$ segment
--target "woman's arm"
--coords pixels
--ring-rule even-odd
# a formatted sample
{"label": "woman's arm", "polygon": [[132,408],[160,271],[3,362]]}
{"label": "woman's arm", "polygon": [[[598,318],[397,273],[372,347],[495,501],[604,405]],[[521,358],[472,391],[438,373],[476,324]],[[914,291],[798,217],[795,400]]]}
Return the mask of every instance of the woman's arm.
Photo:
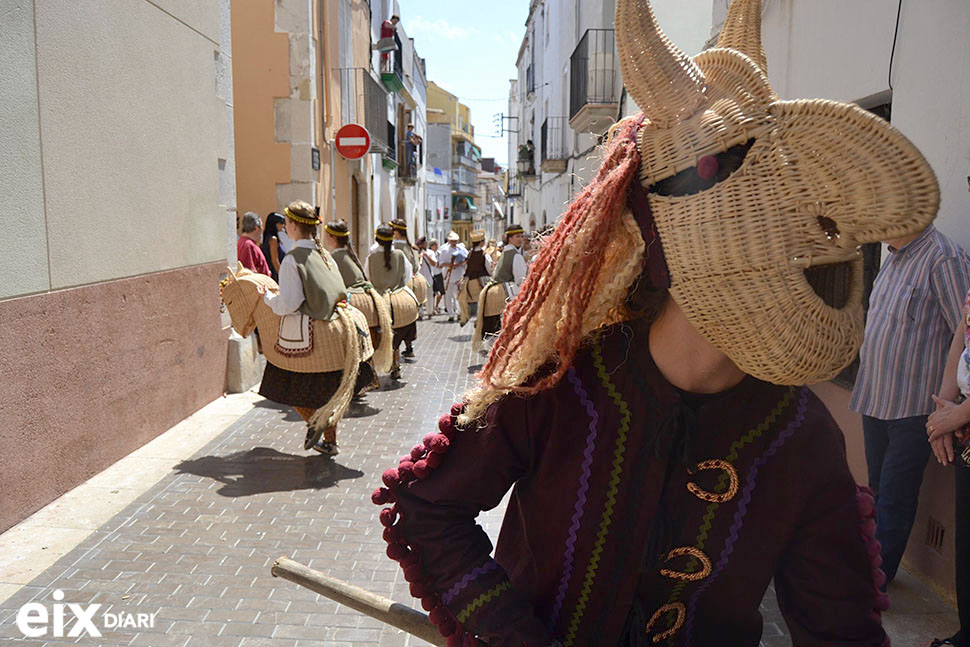
{"label": "woman's arm", "polygon": [[280,266],[279,275],[279,283],[280,289],[278,294],[268,293],[264,295],[264,302],[279,316],[297,313],[305,298],[303,288],[295,260],[292,256],[286,256]]}
{"label": "woman's arm", "polygon": [[278,238],[274,236],[270,238],[270,249],[272,266],[278,275],[280,269],[279,250],[280,245]]}
{"label": "woman's arm", "polygon": [[954,404],[959,394],[957,383],[957,369],[965,347],[966,317],[962,317],[957,327],[949,350],[942,380],[938,393],[933,399],[937,406],[937,410],[929,416],[927,423],[927,431],[934,454],[942,466],[953,462],[955,457],[952,442],[952,433],[970,422],[970,398],[959,405]]}

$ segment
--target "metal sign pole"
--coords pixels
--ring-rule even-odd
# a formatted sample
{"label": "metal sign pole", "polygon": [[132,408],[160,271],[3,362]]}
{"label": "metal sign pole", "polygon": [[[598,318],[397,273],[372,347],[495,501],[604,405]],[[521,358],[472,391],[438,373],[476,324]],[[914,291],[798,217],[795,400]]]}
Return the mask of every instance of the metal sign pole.
{"label": "metal sign pole", "polygon": [[331,187],[331,220],[337,220],[336,204],[335,157],[336,139],[330,139],[330,153],[331,175],[330,179]]}

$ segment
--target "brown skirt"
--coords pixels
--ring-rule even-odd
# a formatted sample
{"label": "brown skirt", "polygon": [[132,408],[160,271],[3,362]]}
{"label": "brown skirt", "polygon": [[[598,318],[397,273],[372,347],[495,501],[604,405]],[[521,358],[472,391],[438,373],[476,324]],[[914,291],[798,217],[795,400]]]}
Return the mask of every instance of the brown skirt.
{"label": "brown skirt", "polygon": [[408,343],[413,342],[416,338],[416,322],[412,322],[412,323],[402,327],[393,329],[393,349],[399,349],[401,343]]}
{"label": "brown skirt", "polygon": [[482,332],[483,336],[487,334],[498,334],[501,330],[501,314],[493,316],[483,316],[482,323]]}
{"label": "brown skirt", "polygon": [[[328,402],[338,390],[342,375],[342,371],[315,373],[300,373],[288,371],[267,362],[258,394],[277,403],[298,407],[319,408]],[[355,386],[355,393],[369,390],[379,384],[372,360],[361,363]]]}

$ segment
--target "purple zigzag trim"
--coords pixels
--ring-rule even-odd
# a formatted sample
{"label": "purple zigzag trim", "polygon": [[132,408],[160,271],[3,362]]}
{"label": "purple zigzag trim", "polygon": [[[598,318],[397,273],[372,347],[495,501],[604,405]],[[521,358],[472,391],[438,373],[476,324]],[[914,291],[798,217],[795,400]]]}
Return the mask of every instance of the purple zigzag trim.
{"label": "purple zigzag trim", "polygon": [[572,573],[577,534],[583,516],[591,474],[591,467],[598,427],[598,414],[594,406],[574,369],[569,368],[566,375],[579,399],[581,405],[585,408],[590,419],[589,428],[581,470],[577,500],[574,507],[574,511],[565,546],[563,565],[563,572],[551,614],[551,624],[555,625],[558,619]]}
{"label": "purple zigzag trim", "polygon": [[725,568],[742,529],[747,510],[752,498],[760,468],[768,462],[804,422],[808,398],[808,389],[803,386],[795,414],[785,429],[778,435],[761,456],[756,459],[746,475],[745,484],[729,533],[715,568],[709,577],[705,579],[692,596],[689,603],[686,625],[686,647],[692,647],[692,626],[699,597],[711,586]]}
{"label": "purple zigzag trim", "polygon": [[452,586],[441,598],[443,605],[449,605],[457,596],[464,589],[474,580],[499,566],[494,559],[489,558],[485,563],[464,576],[461,580]]}

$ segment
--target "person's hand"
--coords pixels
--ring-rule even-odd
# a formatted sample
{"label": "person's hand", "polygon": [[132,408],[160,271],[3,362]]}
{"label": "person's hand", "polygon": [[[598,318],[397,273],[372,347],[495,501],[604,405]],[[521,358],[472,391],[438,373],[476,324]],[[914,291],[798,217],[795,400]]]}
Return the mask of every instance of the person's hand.
{"label": "person's hand", "polygon": [[933,395],[932,399],[937,406],[937,410],[930,415],[927,421],[926,428],[931,442],[942,435],[950,434],[962,427],[965,421],[960,420],[956,411],[957,407],[955,403],[947,401]]}
{"label": "person's hand", "polygon": [[938,461],[942,466],[946,466],[955,461],[955,453],[953,447],[953,433],[947,433],[930,440],[931,448],[934,455]]}

